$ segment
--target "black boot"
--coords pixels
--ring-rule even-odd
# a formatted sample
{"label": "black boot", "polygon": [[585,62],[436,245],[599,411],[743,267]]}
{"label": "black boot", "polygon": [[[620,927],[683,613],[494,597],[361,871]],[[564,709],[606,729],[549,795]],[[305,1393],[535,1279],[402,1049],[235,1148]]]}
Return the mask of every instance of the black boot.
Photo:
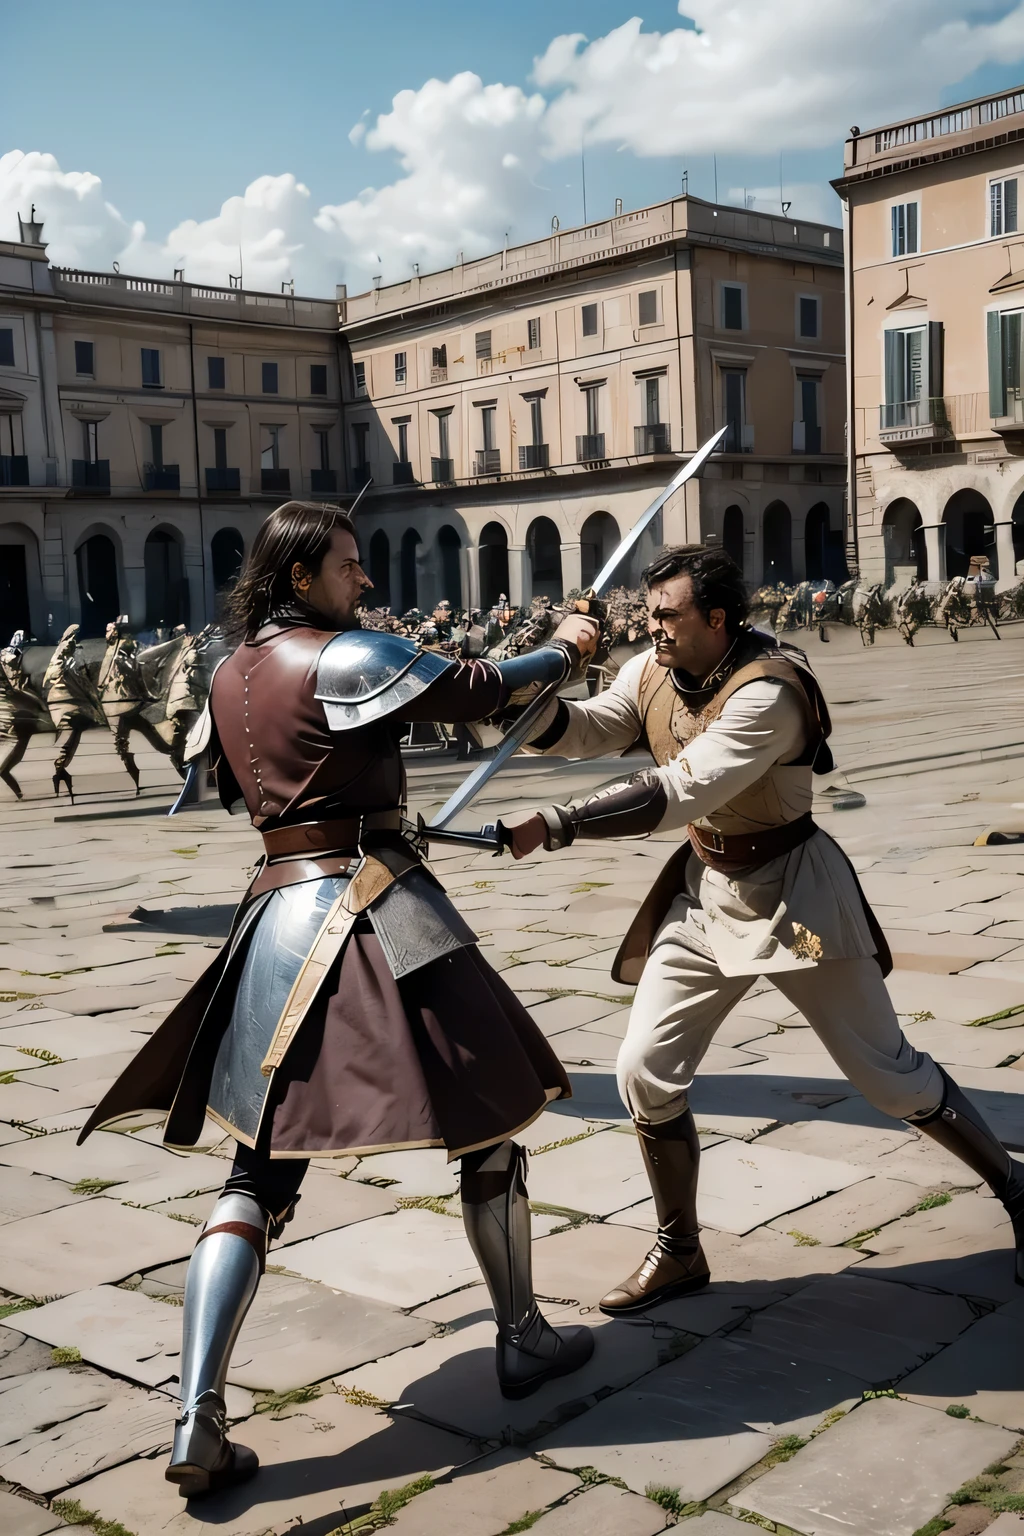
{"label": "black boot", "polygon": [[66,785],[72,805],[74,803],[73,790],[73,783],[71,777],[64,767],[56,767],[52,779],[55,795],[59,796],[61,783]]}
{"label": "black boot", "polygon": [[661,1302],[697,1291],[709,1284],[710,1272],[700,1244],[696,1205],[700,1147],[692,1112],[688,1107],[682,1114],[662,1124],[636,1123],[636,1129],[652,1188],[659,1226],[656,1243],[637,1270],[601,1299],[600,1309],[613,1317],[642,1311]]}
{"label": "black boot", "polygon": [[941,1105],[928,1118],[907,1120],[914,1129],[920,1129],[982,1177],[1005,1208],[1011,1220],[1016,1248],[1016,1282],[1024,1286],[1024,1165],[1012,1158],[956,1083],[940,1066],[945,1089]]}
{"label": "black boot", "polygon": [[24,797],[19,783],[12,773],[8,770],[4,769],[0,769],[0,778],[13,793],[19,801]]}
{"label": "black boot", "polygon": [[541,1314],[532,1291],[531,1222],[525,1179],[526,1151],[510,1142],[462,1158],[461,1198],[467,1236],[485,1278],[497,1322],[496,1361],[500,1389],[504,1398],[524,1399],[552,1379],[568,1374],[584,1365],[593,1352],[593,1336],[587,1327],[552,1328]]}

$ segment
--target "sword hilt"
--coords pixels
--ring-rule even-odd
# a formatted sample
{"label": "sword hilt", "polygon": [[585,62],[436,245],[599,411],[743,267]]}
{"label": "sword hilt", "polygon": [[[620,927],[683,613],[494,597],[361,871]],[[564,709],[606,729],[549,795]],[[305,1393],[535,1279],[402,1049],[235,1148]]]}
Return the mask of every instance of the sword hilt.
{"label": "sword hilt", "polygon": [[511,833],[500,820],[494,823],[487,823],[477,832],[472,831],[434,827],[424,822],[422,814],[417,814],[417,835],[429,842],[458,845],[491,852],[496,856],[500,856],[506,847],[511,847]]}

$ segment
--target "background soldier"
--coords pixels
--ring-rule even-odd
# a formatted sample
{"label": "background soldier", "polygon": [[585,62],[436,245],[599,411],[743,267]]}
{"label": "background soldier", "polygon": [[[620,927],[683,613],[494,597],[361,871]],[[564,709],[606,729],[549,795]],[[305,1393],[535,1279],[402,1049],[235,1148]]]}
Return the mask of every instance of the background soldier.
{"label": "background soldier", "polygon": [[[127,614],[106,625],[107,648],[100,667],[98,690],[104,716],[113,733],[115,749],[136,788],[136,794],[140,794],[140,776],[130,743],[131,731],[137,731],[160,755],[170,755],[171,747],[143,712],[158,701],[148,689],[139,664],[139,646],[127,627]],[[182,777],[185,769],[176,764]]]}
{"label": "background soldier", "polygon": [[20,801],[23,797],[21,787],[13,772],[24,756],[32,734],[52,728],[45,701],[32,683],[23,665],[23,654],[26,638],[23,631],[18,630],[12,637],[9,645],[0,652],[0,737],[13,738],[13,744],[0,762],[0,777]]}
{"label": "background soldier", "polygon": [[[64,632],[46,668],[43,679],[43,691],[53,726],[57,733],[59,750],[54,762],[53,785],[54,793],[59,795],[60,785],[65,784],[73,801],[73,784],[68,768],[76,753],[84,730],[95,725],[105,725],[106,721],[96,690],[86,668],[77,662],[79,624],[71,624]],[[63,731],[69,732],[62,745],[59,740]]]}
{"label": "background soldier", "polygon": [[[725,554],[686,547],[667,551],[646,570],[653,650],[628,662],[608,691],[589,701],[557,700],[542,717],[531,747],[579,759],[646,745],[657,766],[574,804],[549,806],[513,829],[513,854],[566,847],[579,837],[638,837],[658,830],[685,829],[689,838],[668,862],[620,948],[612,972],[618,981],[639,982],[617,1068],[620,1093],[636,1124],[658,1214],[658,1241],[638,1269],[603,1298],[600,1308],[614,1317],[705,1286],[710,1274],[700,1244],[696,1209],[699,1141],[687,1093],[719,1025],[758,975],[765,974],[798,1007],[855,1087],[876,1107],[921,1129],[983,1177],[1011,1215],[1017,1247],[1017,1278],[1024,1283],[1024,1166],[1012,1160],[950,1076],[905,1039],[882,977],[892,965],[884,937],[844,853],[812,820],[812,771],[831,771],[829,711],[802,654],[746,627],[747,601],[740,571]],[[563,620],[559,637],[579,638],[586,619]]]}

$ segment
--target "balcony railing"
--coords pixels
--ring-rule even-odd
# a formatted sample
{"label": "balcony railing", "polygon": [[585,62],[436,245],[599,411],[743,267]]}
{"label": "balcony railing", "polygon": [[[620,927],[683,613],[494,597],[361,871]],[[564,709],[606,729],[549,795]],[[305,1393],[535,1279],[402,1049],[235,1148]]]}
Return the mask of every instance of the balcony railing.
{"label": "balcony railing", "polygon": [[991,418],[997,425],[997,430],[1006,431],[1024,427],[1024,388],[1010,386],[1006,387],[1003,416]]}
{"label": "balcony railing", "polygon": [[411,485],[415,483],[415,479],[412,462],[400,460],[393,463],[393,485]]}
{"label": "balcony railing", "polygon": [[337,470],[330,468],[313,468],[310,472],[310,488],[312,494],[337,494],[338,482]]}
{"label": "balcony railing", "polygon": [[916,399],[885,404],[880,407],[879,442],[890,446],[940,440],[950,436],[952,432],[946,401],[940,397],[924,397]]}
{"label": "balcony railing", "polygon": [[261,492],[269,494],[290,494],[290,470],[285,468],[261,468]]}
{"label": "balcony railing", "polygon": [[435,384],[447,382],[448,376],[448,371],[447,366],[432,366],[430,370],[430,383]]}
{"label": "balcony railing", "polygon": [[108,460],[94,461],[72,460],[72,484],[75,489],[110,492],[110,468]]}
{"label": "balcony railing", "polygon": [[636,455],[664,454],[670,452],[670,426],[664,423],[635,426],[634,431],[635,445],[634,450]]}
{"label": "balcony railing", "polygon": [[163,492],[178,492],[180,488],[180,474],[178,465],[157,465],[147,462],[143,467],[143,486],[146,491]]}
{"label": "balcony railing", "polygon": [[818,454],[822,451],[821,446],[822,441],[820,425],[799,421],[794,421],[793,428],[792,449],[794,454],[801,453]]}
{"label": "balcony railing", "polygon": [[476,451],[474,462],[474,475],[479,476],[498,474],[501,472],[501,458],[499,449],[482,449]]}
{"label": "balcony railing", "polygon": [[240,489],[240,472],[239,468],[216,467],[205,469],[206,494],[238,493]]}
{"label": "balcony railing", "polygon": [[0,460],[0,486],[29,486],[28,458],[24,455],[1,455]]}
{"label": "balcony railing", "polygon": [[576,439],[576,453],[578,462],[585,462],[605,459],[605,433],[578,435]]}
{"label": "balcony railing", "polygon": [[453,460],[449,457],[431,457],[431,480],[436,483],[443,484],[451,484],[454,480],[454,471]]}
{"label": "balcony railing", "polygon": [[521,445],[518,450],[519,462],[519,470],[526,470],[547,469],[549,464],[549,446],[545,443],[528,445]]}
{"label": "balcony railing", "polygon": [[369,483],[371,479],[371,466],[367,463],[362,464],[355,464],[351,469],[349,477],[351,492],[357,492]]}

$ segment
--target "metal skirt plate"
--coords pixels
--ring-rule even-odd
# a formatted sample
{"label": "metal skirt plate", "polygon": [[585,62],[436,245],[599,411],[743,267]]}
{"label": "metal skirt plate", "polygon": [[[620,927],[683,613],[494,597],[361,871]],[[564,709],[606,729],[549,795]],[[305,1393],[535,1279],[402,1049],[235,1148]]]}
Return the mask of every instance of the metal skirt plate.
{"label": "metal skirt plate", "polygon": [[396,980],[462,947],[475,944],[477,936],[457,911],[445,893],[422,868],[414,868],[391,884],[380,899],[367,912],[390,970]]}
{"label": "metal skirt plate", "polygon": [[211,1110],[251,1142],[255,1141],[270,1081],[260,1070],[291,989],[334,900],[341,895],[350,880],[347,875],[308,881],[272,891],[250,935],[247,951],[235,990],[230,1019],[220,1042],[212,1074],[208,1102]]}

